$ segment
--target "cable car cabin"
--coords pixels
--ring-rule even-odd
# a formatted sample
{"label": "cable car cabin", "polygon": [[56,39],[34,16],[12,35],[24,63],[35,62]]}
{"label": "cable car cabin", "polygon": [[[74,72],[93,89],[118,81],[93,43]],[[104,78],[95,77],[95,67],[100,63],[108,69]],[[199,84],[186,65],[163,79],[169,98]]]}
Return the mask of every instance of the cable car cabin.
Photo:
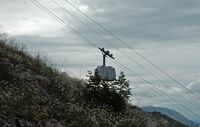
{"label": "cable car cabin", "polygon": [[98,66],[96,70],[97,72],[98,70],[98,73],[102,80],[108,81],[112,81],[116,79],[116,75],[115,68],[114,68],[110,66]]}
{"label": "cable car cabin", "polygon": [[116,79],[116,75],[115,68],[114,68],[110,66],[106,66],[106,56],[110,57],[110,58],[114,59],[113,54],[109,54],[111,53],[107,50],[107,51],[103,48],[98,48],[102,51],[103,59],[103,64],[102,66],[98,66],[96,70],[101,78],[102,80],[109,81],[114,81]]}

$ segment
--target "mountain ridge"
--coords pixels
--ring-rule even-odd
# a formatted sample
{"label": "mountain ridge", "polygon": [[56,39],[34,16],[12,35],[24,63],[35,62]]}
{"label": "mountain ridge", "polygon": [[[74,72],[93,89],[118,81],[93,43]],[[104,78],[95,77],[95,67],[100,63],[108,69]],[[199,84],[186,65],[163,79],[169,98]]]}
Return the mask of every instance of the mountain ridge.
{"label": "mountain ridge", "polygon": [[200,125],[197,123],[191,120],[190,120],[178,112],[172,109],[160,107],[148,106],[146,107],[142,107],[142,110],[148,112],[160,112],[160,113],[168,116],[172,118],[173,119],[174,119],[184,124],[188,125],[192,127],[199,127]]}

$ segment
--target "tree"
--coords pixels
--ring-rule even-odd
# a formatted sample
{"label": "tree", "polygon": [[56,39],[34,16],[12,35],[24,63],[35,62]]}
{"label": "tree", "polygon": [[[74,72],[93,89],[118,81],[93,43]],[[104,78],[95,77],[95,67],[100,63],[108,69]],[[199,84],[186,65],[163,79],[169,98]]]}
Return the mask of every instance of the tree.
{"label": "tree", "polygon": [[87,77],[89,77],[89,79],[86,83],[86,87],[89,89],[91,89],[95,90],[100,88],[101,81],[101,77],[99,75],[97,71],[95,71],[94,76],[91,71],[88,71],[88,73]]}
{"label": "tree", "polygon": [[94,74],[93,75],[91,71],[89,71],[88,75],[89,79],[86,82],[84,92],[85,98],[87,103],[97,106],[107,106],[111,107],[114,111],[121,111],[125,109],[126,105],[130,95],[131,95],[131,90],[129,87],[129,82],[126,78],[124,73],[122,71],[120,74],[118,79],[114,81],[107,81],[101,80],[101,78],[96,70]]}
{"label": "tree", "polygon": [[127,80],[125,76],[124,72],[121,72],[118,79],[114,82],[114,85],[117,86],[117,90],[119,94],[123,97],[124,97],[128,100],[130,96],[131,94],[132,96],[131,92],[131,88],[129,87],[130,85],[130,81]]}

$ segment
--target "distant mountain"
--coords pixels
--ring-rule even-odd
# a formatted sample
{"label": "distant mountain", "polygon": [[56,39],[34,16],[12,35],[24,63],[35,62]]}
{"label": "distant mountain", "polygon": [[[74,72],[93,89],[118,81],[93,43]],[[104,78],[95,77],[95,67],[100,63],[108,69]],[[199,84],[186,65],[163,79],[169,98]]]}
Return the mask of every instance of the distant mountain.
{"label": "distant mountain", "polygon": [[[162,125],[164,126],[160,126],[163,127],[189,127],[189,126],[180,122],[176,120],[171,118],[172,117],[168,117],[167,115],[162,114],[159,112],[154,112],[150,113],[152,118],[156,119],[157,123],[166,123]],[[151,125],[150,127],[152,127]]]}
{"label": "distant mountain", "polygon": [[171,117],[171,118],[176,120],[191,127],[199,127],[200,125],[188,119],[176,111],[171,109],[166,108],[156,107],[149,106],[147,107],[143,107],[142,110],[144,110],[146,112],[160,112],[160,113],[168,116]]}

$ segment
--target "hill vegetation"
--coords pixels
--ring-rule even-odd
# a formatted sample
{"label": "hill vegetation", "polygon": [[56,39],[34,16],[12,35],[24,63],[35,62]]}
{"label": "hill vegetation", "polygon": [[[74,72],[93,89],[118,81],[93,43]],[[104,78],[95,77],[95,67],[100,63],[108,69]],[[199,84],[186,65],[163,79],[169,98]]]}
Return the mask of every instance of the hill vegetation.
{"label": "hill vegetation", "polygon": [[135,106],[128,105],[128,98],[131,94],[125,76],[122,72],[117,80],[111,83],[101,81],[96,74],[89,73],[89,80],[76,79],[71,77],[67,74],[56,69],[53,64],[49,64],[47,59],[39,55],[33,56],[25,50],[24,46],[18,45],[11,40],[1,35],[0,44],[0,117],[0,126],[11,127],[16,126],[28,127],[26,126],[41,127],[148,127],[152,121],[155,121],[155,126],[166,127],[169,125],[164,122],[158,123],[156,119],[152,118],[149,114],[142,111]]}
{"label": "hill vegetation", "polygon": [[172,109],[160,107],[147,106],[149,107],[143,107],[142,110],[146,112],[158,112],[171,118],[182,123],[191,127],[199,127],[199,124],[196,123],[190,120],[178,112]]}

